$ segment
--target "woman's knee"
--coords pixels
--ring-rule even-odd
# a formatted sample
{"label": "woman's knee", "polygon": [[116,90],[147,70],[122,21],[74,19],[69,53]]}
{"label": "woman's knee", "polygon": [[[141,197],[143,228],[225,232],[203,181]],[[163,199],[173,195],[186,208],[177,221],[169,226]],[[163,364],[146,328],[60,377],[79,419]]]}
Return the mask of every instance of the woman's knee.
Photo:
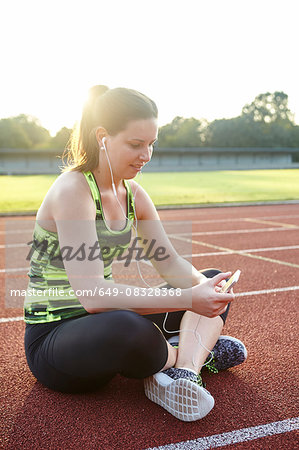
{"label": "woman's knee", "polygon": [[152,322],[148,320],[144,317],[132,311],[126,310],[120,310],[112,312],[113,318],[111,324],[111,326],[113,322],[114,330],[114,334],[118,336],[122,341],[122,343],[129,343],[131,347],[135,345],[139,346],[146,343],[150,341],[157,341],[157,339],[163,338],[159,330]]}
{"label": "woman's knee", "polygon": [[156,351],[159,347],[164,346],[165,339],[161,331],[157,325],[151,321],[142,316],[138,316],[137,318],[132,317],[133,323],[129,326],[128,331],[126,338],[129,344],[129,348],[133,349],[137,349],[137,351],[144,351],[145,353],[150,352],[155,349]]}
{"label": "woman's knee", "polygon": [[135,378],[144,378],[157,372],[165,365],[168,355],[167,343],[160,329],[151,321],[139,315],[139,319],[135,321],[124,340],[125,350],[121,373],[125,376]]}
{"label": "woman's knee", "polygon": [[200,272],[208,278],[212,278],[218,274],[222,272],[221,270],[213,268],[208,268],[210,269],[205,269],[201,271]]}

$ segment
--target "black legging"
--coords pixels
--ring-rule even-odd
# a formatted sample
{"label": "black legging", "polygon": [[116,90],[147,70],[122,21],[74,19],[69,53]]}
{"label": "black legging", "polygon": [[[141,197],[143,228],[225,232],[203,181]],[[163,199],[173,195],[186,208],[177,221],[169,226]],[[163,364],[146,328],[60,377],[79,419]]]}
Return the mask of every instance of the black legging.
{"label": "black legging", "polygon": [[[25,337],[25,349],[27,361],[30,369],[34,376],[43,384],[51,389],[63,392],[81,392],[95,390],[105,384],[118,373],[128,378],[144,378],[157,372],[163,368],[166,363],[168,356],[167,344],[165,338],[171,335],[162,330],[165,314],[155,314],[143,316],[131,311],[123,310],[116,310],[93,314],[87,314],[78,318],[65,319],[58,322],[37,324],[26,324]],[[185,311],[170,312],[166,326],[168,330],[179,330],[180,322]],[[220,272],[216,270],[203,271],[206,276],[211,277]],[[228,309],[221,316],[225,324]]]}

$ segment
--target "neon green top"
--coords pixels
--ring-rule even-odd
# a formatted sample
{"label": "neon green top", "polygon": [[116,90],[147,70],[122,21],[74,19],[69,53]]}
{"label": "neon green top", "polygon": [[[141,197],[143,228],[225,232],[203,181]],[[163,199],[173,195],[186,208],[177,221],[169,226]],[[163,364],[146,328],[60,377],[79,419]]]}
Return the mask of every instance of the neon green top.
{"label": "neon green top", "polygon": [[[79,301],[71,287],[65,270],[57,233],[46,230],[36,222],[33,234],[33,242],[31,252],[28,289],[24,305],[24,319],[26,323],[45,323],[88,314]],[[96,206],[96,227],[99,247],[96,254],[100,254],[104,264],[104,278],[112,281],[112,265],[113,259],[119,251],[123,251],[129,246],[135,209],[133,195],[130,184],[124,180],[124,184],[127,191],[127,208],[126,215],[128,219],[124,228],[120,231],[111,230],[106,223],[103,211],[100,192],[91,171],[84,173]],[[76,255],[79,257],[79,250]]]}

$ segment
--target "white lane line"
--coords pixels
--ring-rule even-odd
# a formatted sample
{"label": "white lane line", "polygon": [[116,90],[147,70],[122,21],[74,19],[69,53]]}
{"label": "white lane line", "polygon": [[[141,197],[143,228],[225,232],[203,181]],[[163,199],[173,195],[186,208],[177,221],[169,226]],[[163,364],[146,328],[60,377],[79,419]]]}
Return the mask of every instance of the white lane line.
{"label": "white lane line", "polygon": [[0,318],[0,323],[4,323],[11,322],[20,321],[24,320],[24,317],[22,316],[17,316],[19,317],[4,318]]}
{"label": "white lane line", "polygon": [[239,250],[242,252],[266,252],[273,251],[290,250],[299,249],[299,245],[295,245],[293,246],[289,246],[271,247],[265,248],[251,249]]}
{"label": "white lane line", "polygon": [[12,268],[0,269],[0,273],[12,273],[17,272],[28,271],[29,269],[29,267],[24,267],[26,268]]}
{"label": "white lane line", "polygon": [[235,293],[235,296],[238,297],[250,296],[257,295],[268,294],[281,292],[294,291],[299,290],[299,286],[288,286],[290,287],[278,288],[268,289],[256,291],[252,291]]}
{"label": "white lane line", "polygon": [[[285,215],[287,216],[281,215],[283,216],[262,216],[254,218],[245,217],[235,218],[213,219],[195,219],[197,220],[188,219],[187,221],[191,222],[194,224],[200,224],[217,223],[238,222],[256,220],[264,220],[266,224],[267,222],[268,224],[268,219],[278,219],[282,220],[289,219],[298,219],[299,215]],[[172,221],[177,224],[184,224],[187,222],[186,221],[171,219],[170,220],[166,219],[162,219],[163,224],[164,223],[171,223]],[[284,222],[280,222],[281,225],[284,225]],[[270,220],[269,223],[271,223]]]}
{"label": "white lane line", "polygon": [[[263,228],[251,229],[229,230],[212,231],[204,232],[192,232],[192,236],[201,236],[216,235],[237,234],[248,234],[253,233],[270,232],[287,231],[298,230],[299,228],[298,226],[295,226],[291,228]],[[189,233],[178,233],[174,235],[172,234],[168,234],[169,237],[180,236],[187,236],[191,234]]]}
{"label": "white lane line", "polygon": [[7,248],[22,248],[26,247],[30,248],[32,247],[28,244],[20,243],[16,243],[14,244],[10,244],[0,245],[0,249]]}
{"label": "white lane line", "polygon": [[[250,252],[251,253],[266,252],[277,251],[290,250],[299,249],[299,245],[294,245],[296,246],[276,247],[272,247],[257,249],[251,249],[237,250],[235,251],[239,253],[238,254],[242,253],[246,253]],[[197,253],[185,255],[180,255],[184,258],[199,257],[211,256],[215,256],[230,255],[235,253],[233,250],[229,252],[227,251],[210,252],[202,253]]]}
{"label": "white lane line", "polygon": [[184,255],[181,257],[186,258],[204,257],[206,256],[214,256],[231,255],[232,253],[233,252],[221,251],[222,252],[218,251],[219,252],[214,252],[200,253],[189,255]]}
{"label": "white lane line", "polygon": [[287,262],[261,256],[252,254],[253,253],[244,253],[243,251],[237,250],[232,250],[232,249],[207,243],[202,241],[197,241],[187,238],[180,236],[173,236],[175,239],[194,244],[198,244],[206,247],[215,249],[223,251],[230,255],[234,254],[243,256],[248,257],[253,259],[257,259],[282,265],[290,266],[291,267],[295,268],[299,268],[299,265]]}
{"label": "white lane line", "polygon": [[203,220],[197,219],[199,220],[192,220],[192,223],[198,224],[201,223],[215,223],[240,222],[250,220],[265,220],[265,223],[269,223],[266,221],[269,219],[278,219],[282,220],[289,219],[295,219],[299,218],[299,215],[287,215],[285,216],[264,216],[253,218],[246,217],[236,218],[216,219],[215,220],[211,219]]}
{"label": "white lane line", "polygon": [[297,430],[299,427],[299,417],[295,417],[288,419],[252,427],[244,428],[220,434],[217,434],[192,440],[185,441],[174,444],[170,444],[162,446],[146,449],[149,450],[202,450],[225,446],[237,443],[246,442],[265,437],[289,432]]}
{"label": "white lane line", "polygon": [[274,225],[290,228],[296,228],[296,225],[292,224],[290,224],[278,222],[271,221],[258,219],[252,218],[245,218],[244,221],[253,223],[257,223],[273,225],[276,226]]}
{"label": "white lane line", "polygon": [[0,234],[19,234],[28,232],[29,233],[33,233],[33,228],[29,228],[31,229],[23,229],[7,230],[2,230],[1,229]]}

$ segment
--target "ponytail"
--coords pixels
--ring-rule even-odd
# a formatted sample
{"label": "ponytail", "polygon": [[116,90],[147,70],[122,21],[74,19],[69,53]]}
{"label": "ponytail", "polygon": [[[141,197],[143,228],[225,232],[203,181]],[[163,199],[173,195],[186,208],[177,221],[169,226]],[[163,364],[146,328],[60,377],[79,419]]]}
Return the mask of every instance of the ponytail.
{"label": "ponytail", "polygon": [[92,87],[89,91],[89,96],[83,108],[80,124],[75,126],[72,135],[64,153],[62,158],[67,160],[62,171],[80,171],[84,172],[94,170],[99,164],[99,148],[96,136],[96,129],[103,126],[110,135],[115,135],[126,128],[129,121],[142,119],[157,118],[158,112],[156,104],[146,96],[137,91],[124,88],[120,88],[110,89],[106,86],[102,85]]}
{"label": "ponytail", "polygon": [[92,125],[93,121],[93,112],[95,108],[95,105],[99,97],[105,93],[109,88],[103,85],[99,85],[90,88],[87,101],[84,105],[80,123],[75,125],[70,140],[62,157],[62,159],[66,161],[63,171],[80,171],[85,172],[93,169],[99,165],[99,158],[98,145]]}

